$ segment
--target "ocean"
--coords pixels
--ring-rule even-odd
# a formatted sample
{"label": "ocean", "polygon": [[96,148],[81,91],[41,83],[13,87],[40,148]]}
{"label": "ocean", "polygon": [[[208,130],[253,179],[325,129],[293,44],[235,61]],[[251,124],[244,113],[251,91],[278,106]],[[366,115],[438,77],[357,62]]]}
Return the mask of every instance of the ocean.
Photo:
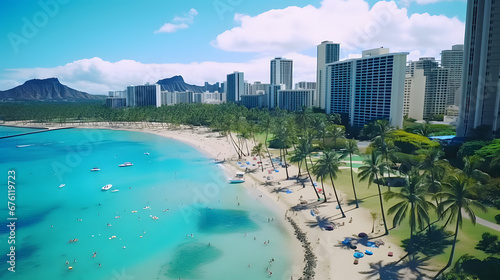
{"label": "ocean", "polygon": [[[0,139],[0,193],[0,212],[3,225],[0,229],[0,279],[116,279],[290,279],[292,261],[289,243],[293,237],[285,230],[283,217],[268,207],[257,194],[239,184],[228,184],[223,168],[191,146],[174,140],[147,133],[91,129],[65,129],[10,138]],[[14,211],[10,213],[8,207],[8,184],[15,185]],[[4,127],[0,127],[0,137],[33,130]],[[15,272],[7,270],[12,266],[9,240],[15,240]],[[16,217],[14,235],[6,224],[10,223]],[[8,183],[8,171],[15,172],[15,179]],[[119,167],[123,162],[133,162],[133,167]],[[113,185],[107,192],[100,189],[107,184]],[[96,166],[100,171],[90,172]]]}

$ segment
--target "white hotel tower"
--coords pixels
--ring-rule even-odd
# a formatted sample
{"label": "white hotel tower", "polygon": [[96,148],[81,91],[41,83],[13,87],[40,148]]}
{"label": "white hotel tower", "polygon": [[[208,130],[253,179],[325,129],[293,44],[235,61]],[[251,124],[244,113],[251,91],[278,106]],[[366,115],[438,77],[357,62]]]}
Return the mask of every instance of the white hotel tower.
{"label": "white hotel tower", "polygon": [[326,66],[326,113],[331,114],[336,113],[347,116],[351,126],[361,127],[368,123],[378,119],[387,119],[392,126],[401,128],[403,123],[403,107],[405,80],[406,58],[408,53],[389,53],[389,49],[385,48],[362,51],[362,58],[356,59],[350,59],[332,63]]}

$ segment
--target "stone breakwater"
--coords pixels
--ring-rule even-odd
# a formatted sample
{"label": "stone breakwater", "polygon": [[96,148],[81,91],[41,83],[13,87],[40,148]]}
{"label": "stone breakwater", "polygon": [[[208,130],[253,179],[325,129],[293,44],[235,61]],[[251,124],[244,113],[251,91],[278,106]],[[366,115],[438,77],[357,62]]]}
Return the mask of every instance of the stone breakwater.
{"label": "stone breakwater", "polygon": [[302,243],[302,247],[304,248],[305,254],[304,260],[305,264],[303,271],[303,276],[298,280],[310,280],[314,279],[315,272],[314,270],[317,265],[317,259],[308,240],[306,235],[292,218],[288,217],[287,219],[294,229],[294,232],[298,240]]}

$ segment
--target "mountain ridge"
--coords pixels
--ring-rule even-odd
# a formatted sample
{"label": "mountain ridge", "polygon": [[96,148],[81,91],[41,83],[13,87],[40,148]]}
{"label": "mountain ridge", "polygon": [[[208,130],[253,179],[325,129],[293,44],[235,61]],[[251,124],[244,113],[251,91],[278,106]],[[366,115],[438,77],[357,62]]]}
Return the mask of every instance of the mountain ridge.
{"label": "mountain ridge", "polygon": [[53,77],[54,78],[40,79],[32,79],[27,81],[23,84],[4,91],[0,91],[0,100],[9,101],[83,101],[87,101],[100,100],[102,97],[76,90],[60,83],[58,79]]}

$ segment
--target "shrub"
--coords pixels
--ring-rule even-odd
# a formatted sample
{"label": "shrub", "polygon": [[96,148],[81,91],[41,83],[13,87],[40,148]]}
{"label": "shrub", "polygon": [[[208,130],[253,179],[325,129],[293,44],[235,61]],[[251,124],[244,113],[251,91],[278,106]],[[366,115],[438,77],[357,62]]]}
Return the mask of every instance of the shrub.
{"label": "shrub", "polygon": [[474,155],[477,151],[486,146],[490,144],[490,141],[470,141],[465,143],[460,147],[460,148],[457,154],[458,159],[459,158],[463,158],[465,157]]}
{"label": "shrub", "polygon": [[401,152],[409,154],[414,154],[417,150],[424,149],[428,149],[432,147],[436,147],[439,146],[439,143],[432,141],[426,137],[421,135],[411,133],[401,130],[397,130],[390,133],[387,138],[389,141],[393,142],[396,147],[400,149]]}

